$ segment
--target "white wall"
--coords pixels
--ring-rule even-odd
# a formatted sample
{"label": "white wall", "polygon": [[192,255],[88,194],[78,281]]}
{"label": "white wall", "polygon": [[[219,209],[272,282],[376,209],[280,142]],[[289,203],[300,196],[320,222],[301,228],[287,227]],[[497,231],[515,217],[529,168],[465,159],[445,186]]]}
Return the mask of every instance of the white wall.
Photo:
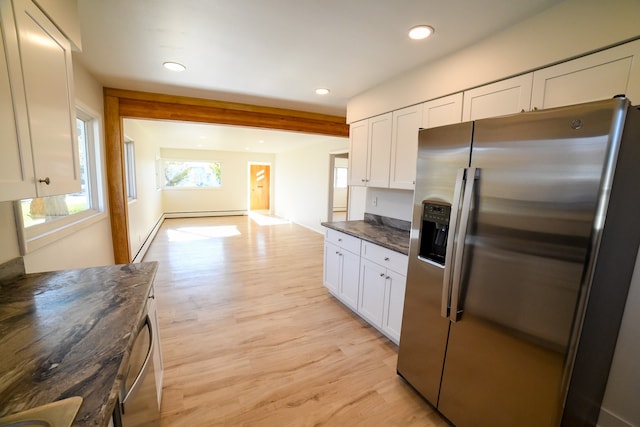
{"label": "white wall", "polygon": [[365,207],[365,212],[378,215],[407,221],[411,222],[412,218],[413,202],[413,191],[405,190],[384,189],[376,188],[368,188],[367,193]]}
{"label": "white wall", "polygon": [[[107,203],[105,199],[104,204],[105,212],[98,221],[50,244],[27,254],[24,257],[25,268],[27,273],[113,264],[114,260]],[[73,65],[75,97],[78,102],[102,118],[103,114],[103,102],[102,87],[87,71],[82,65],[75,61]],[[106,168],[104,160],[104,131],[101,121],[100,126],[100,156],[103,175],[102,183],[106,183]],[[0,225],[3,229],[0,234],[9,233],[3,220]],[[15,225],[11,232],[16,234]]]}
{"label": "white wall", "polygon": [[333,173],[330,167],[330,154],[335,151],[348,149],[349,142],[347,138],[335,138],[327,137],[327,141],[297,149],[277,154],[275,213],[276,215],[316,231],[323,233],[320,223],[327,221],[330,179],[328,174]]}
{"label": "white wall", "polygon": [[13,202],[7,201],[9,202],[0,202],[0,243],[0,265],[12,259],[20,256],[20,252],[15,222],[13,207]]}
{"label": "white wall", "polygon": [[567,0],[515,26],[456,53],[412,70],[366,91],[352,98],[347,105],[347,122],[351,122],[467,89],[526,72],[581,55],[639,36],[640,0]]}
{"label": "white wall", "polygon": [[161,191],[156,186],[156,161],[160,155],[156,140],[146,133],[140,121],[125,118],[123,128],[125,137],[133,141],[134,149],[136,188],[136,199],[129,202],[127,207],[128,211],[128,223],[130,252],[132,259],[137,254],[156,224],[160,220],[162,213]]}
{"label": "white wall", "polygon": [[248,187],[249,183],[249,162],[271,164],[271,200],[273,201],[275,158],[274,154],[264,153],[238,152],[203,150],[190,150],[166,148],[161,148],[161,157],[169,159],[196,160],[206,160],[217,161],[221,163],[221,176],[222,184],[221,188],[205,189],[186,189],[180,188],[164,190],[162,194],[163,201],[162,206],[165,213],[198,212],[227,212],[241,214],[246,213],[249,209]]}

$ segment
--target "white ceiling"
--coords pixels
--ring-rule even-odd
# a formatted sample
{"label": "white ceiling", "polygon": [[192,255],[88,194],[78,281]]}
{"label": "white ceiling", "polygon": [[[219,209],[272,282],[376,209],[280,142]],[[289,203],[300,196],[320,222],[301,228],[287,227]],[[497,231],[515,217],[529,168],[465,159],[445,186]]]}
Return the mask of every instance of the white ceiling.
{"label": "white ceiling", "polygon": [[[401,73],[465,47],[560,2],[558,0],[215,0],[78,0],[82,31],[83,52],[74,54],[75,59],[81,61],[104,86],[247,103],[345,116],[347,101],[352,97]],[[426,41],[408,40],[407,30],[418,23],[435,27],[435,34]],[[166,70],[160,65],[166,61],[177,61],[188,67],[185,72],[177,73]],[[326,96],[315,95],[314,88],[327,87],[332,91]]]}

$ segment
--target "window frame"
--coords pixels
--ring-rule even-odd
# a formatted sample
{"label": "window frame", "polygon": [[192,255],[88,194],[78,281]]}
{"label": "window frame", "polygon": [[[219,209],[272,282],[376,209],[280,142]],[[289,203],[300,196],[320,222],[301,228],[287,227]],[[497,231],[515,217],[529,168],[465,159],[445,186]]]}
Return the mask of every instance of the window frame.
{"label": "window frame", "polygon": [[106,218],[105,207],[105,196],[103,175],[104,171],[101,149],[102,121],[100,115],[83,105],[78,104],[75,109],[76,117],[85,123],[85,147],[87,159],[87,190],[90,207],[82,211],[70,214],[66,216],[25,228],[22,215],[22,201],[18,200],[14,202],[14,214],[17,226],[20,252],[23,256],[56,241],[68,236],[81,229]]}
{"label": "window frame", "polygon": [[[163,157],[160,160],[160,188],[164,191],[173,191],[196,190],[218,190],[223,188],[223,179],[222,175],[223,165],[223,161],[204,159],[206,160]],[[220,184],[213,186],[166,186],[166,177],[165,173],[166,167],[166,162],[200,163],[214,163],[219,165],[220,171]]]}
{"label": "window frame", "polygon": [[137,200],[137,184],[135,162],[135,141],[125,136],[124,143],[124,147],[123,151],[124,155],[125,177],[125,186],[128,204]]}

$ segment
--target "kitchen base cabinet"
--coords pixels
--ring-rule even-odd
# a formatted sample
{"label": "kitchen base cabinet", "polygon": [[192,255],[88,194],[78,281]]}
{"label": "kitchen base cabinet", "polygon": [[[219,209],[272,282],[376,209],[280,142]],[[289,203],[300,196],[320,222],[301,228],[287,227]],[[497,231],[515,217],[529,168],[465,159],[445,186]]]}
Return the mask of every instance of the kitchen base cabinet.
{"label": "kitchen base cabinet", "polygon": [[324,272],[324,283],[331,293],[352,309],[357,310],[358,293],[360,266],[360,239],[332,230],[327,230],[325,237]]}
{"label": "kitchen base cabinet", "polygon": [[399,343],[406,282],[406,274],[408,263],[407,256],[369,242],[363,242],[361,255],[360,286],[360,294],[358,304],[358,313],[397,344]]}
{"label": "kitchen base cabinet", "polygon": [[382,328],[385,302],[385,294],[387,278],[386,269],[366,259],[361,259],[360,274],[360,289],[357,312],[363,317],[378,328]]}
{"label": "kitchen base cabinet", "polygon": [[325,234],[324,273],[324,284],[332,294],[395,343],[399,344],[405,291],[408,256],[332,229],[327,229]]}
{"label": "kitchen base cabinet", "polygon": [[400,340],[400,336],[405,294],[406,282],[406,275],[402,275],[388,269],[387,274],[387,281],[385,291],[384,306],[382,324],[382,330],[391,340],[398,344]]}

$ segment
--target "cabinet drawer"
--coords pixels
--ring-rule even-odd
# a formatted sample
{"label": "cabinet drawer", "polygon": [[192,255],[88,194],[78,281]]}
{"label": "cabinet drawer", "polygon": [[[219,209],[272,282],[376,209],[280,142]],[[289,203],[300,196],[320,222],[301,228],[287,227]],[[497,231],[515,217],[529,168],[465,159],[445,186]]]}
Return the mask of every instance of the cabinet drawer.
{"label": "cabinet drawer", "polygon": [[367,259],[403,275],[406,275],[408,264],[408,256],[366,241],[362,242],[362,256]]}
{"label": "cabinet drawer", "polygon": [[325,236],[326,240],[339,246],[342,248],[358,255],[360,255],[361,240],[358,238],[335,230],[326,228]]}

